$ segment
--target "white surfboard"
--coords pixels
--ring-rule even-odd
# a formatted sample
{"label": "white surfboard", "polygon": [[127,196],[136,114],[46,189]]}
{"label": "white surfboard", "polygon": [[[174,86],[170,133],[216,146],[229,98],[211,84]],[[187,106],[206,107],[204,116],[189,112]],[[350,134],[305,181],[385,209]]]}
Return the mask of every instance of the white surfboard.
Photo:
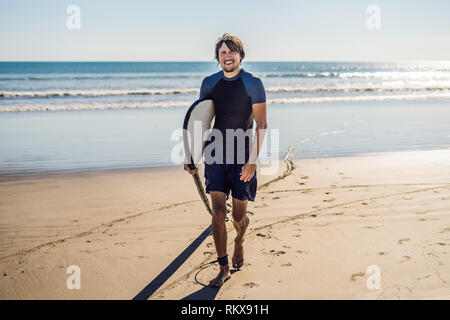
{"label": "white surfboard", "polygon": [[[209,131],[213,125],[215,113],[214,104],[212,99],[199,99],[189,108],[185,117],[183,127],[183,139],[185,155],[185,162],[191,170],[196,168],[201,161],[203,156],[205,142],[203,139],[205,132]],[[209,213],[212,214],[212,210],[198,173],[193,175],[193,176],[197,189],[204,204]]]}
{"label": "white surfboard", "polygon": [[201,161],[203,154],[205,141],[203,141],[204,134],[212,128],[215,113],[214,104],[212,99],[200,99],[193,103],[193,105],[189,108],[185,117],[183,127],[184,131],[183,138],[186,162],[192,170],[193,169],[198,166]]}

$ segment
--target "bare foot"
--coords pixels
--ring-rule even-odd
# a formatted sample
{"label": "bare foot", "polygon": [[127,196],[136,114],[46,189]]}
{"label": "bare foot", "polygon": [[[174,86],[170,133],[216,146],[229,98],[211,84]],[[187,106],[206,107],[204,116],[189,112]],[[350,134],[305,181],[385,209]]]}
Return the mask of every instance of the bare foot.
{"label": "bare foot", "polygon": [[209,286],[215,288],[220,288],[223,284],[223,283],[229,279],[230,279],[231,275],[229,270],[229,266],[227,265],[220,267],[220,271],[216,278],[210,281]]}
{"label": "bare foot", "polygon": [[241,224],[237,224],[239,223],[233,221],[233,223],[237,232],[237,235],[235,239],[235,246],[233,255],[232,259],[232,263],[233,267],[237,269],[241,268],[244,262],[244,247],[243,249],[244,236],[249,224],[249,218],[245,216],[244,222]]}

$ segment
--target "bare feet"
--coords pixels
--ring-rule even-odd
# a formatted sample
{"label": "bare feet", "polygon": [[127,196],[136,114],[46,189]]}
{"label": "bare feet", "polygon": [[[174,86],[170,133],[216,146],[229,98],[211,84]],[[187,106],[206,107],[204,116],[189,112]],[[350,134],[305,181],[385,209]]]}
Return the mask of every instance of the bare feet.
{"label": "bare feet", "polygon": [[235,239],[235,246],[233,255],[232,259],[232,263],[233,267],[237,269],[241,268],[244,262],[244,250],[243,246],[244,238],[245,233],[249,224],[249,218],[247,217],[246,216],[242,224],[238,224],[238,223],[233,221],[233,224],[237,232],[237,235]]}
{"label": "bare feet", "polygon": [[210,281],[209,286],[213,287],[214,288],[220,288],[223,284],[224,282],[228,280],[231,276],[229,269],[229,265],[225,265],[220,267],[220,271],[217,277]]}

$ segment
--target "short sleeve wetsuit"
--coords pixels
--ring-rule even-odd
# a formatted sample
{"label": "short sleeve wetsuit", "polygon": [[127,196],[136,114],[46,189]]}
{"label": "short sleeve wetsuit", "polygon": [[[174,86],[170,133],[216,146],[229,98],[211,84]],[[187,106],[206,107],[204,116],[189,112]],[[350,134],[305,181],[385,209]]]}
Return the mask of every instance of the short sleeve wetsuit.
{"label": "short sleeve wetsuit", "polygon": [[[233,140],[234,152],[233,160],[231,163],[227,160],[226,153],[227,148],[226,133],[226,129],[242,129],[244,132],[253,128],[253,116],[252,105],[266,102],[266,96],[263,84],[261,80],[250,73],[241,68],[239,72],[235,77],[227,78],[224,75],[222,70],[205,78],[202,82],[200,93],[200,98],[209,98],[214,101],[215,113],[215,121],[213,127],[221,132],[223,137],[223,163],[217,163],[214,161],[211,165],[205,162],[205,173],[206,191],[223,191],[227,196],[231,189],[233,197],[243,200],[249,200],[253,201],[256,193],[256,173],[250,181],[246,183],[239,180],[239,176],[243,165],[248,161],[252,136],[245,140],[245,150],[238,150],[238,144]],[[244,163],[238,162],[237,153],[245,151],[245,159]],[[214,141],[214,137],[210,142],[206,142],[205,146]]]}

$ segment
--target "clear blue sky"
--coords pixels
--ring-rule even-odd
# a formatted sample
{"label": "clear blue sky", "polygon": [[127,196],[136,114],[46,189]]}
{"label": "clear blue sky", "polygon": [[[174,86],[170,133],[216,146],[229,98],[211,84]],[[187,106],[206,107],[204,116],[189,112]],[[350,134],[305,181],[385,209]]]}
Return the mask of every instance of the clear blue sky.
{"label": "clear blue sky", "polygon": [[[355,1],[317,0],[311,1],[285,0],[196,1],[108,0],[0,0],[0,61],[212,61],[214,42],[224,32],[235,34],[243,39],[248,61],[377,61],[420,60],[450,60],[450,0],[410,1],[391,0],[387,1]],[[66,23],[69,16],[65,11],[70,4],[78,5],[81,10],[81,30],[68,30]],[[367,7],[373,3],[380,8],[381,30],[370,30],[365,26],[369,16],[366,12]]]}

